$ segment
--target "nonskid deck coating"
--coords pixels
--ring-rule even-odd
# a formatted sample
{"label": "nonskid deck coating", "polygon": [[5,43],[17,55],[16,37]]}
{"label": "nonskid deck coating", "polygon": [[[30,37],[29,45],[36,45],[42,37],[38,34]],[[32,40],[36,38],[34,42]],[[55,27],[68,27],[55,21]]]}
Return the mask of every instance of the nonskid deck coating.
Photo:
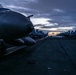
{"label": "nonskid deck coating", "polygon": [[25,48],[23,51],[12,56],[0,61],[0,74],[3,75],[76,75],[76,40],[71,40],[59,39],[55,39],[47,38],[33,46],[29,49],[28,47],[27,51]]}

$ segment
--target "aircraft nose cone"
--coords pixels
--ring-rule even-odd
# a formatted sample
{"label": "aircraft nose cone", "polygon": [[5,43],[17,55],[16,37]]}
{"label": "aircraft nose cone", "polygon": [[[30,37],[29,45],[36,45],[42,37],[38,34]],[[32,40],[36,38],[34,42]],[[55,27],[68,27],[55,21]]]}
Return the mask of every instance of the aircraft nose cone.
{"label": "aircraft nose cone", "polygon": [[28,30],[30,31],[27,32],[31,32],[34,28],[34,26],[32,24],[28,26]]}
{"label": "aircraft nose cone", "polygon": [[33,30],[34,28],[35,27],[31,26],[30,29]]}
{"label": "aircraft nose cone", "polygon": [[[3,8],[1,9],[0,10],[0,38],[5,39],[13,39],[20,38],[26,36],[34,29],[33,25],[29,19],[25,16],[19,13],[8,9]],[[7,11],[8,10],[10,11]]]}

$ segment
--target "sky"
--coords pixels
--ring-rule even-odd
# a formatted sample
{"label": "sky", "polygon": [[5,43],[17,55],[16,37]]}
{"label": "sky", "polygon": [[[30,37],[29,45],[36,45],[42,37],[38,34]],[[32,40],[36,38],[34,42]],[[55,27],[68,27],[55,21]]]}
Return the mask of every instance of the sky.
{"label": "sky", "polygon": [[8,8],[15,11],[19,12],[26,16],[28,16],[32,14],[34,15],[31,19],[32,23],[33,23],[35,28],[38,29],[42,30],[46,32],[51,31],[59,31],[63,32],[61,31],[75,30],[76,28],[76,0],[0,0],[0,4],[4,5],[2,6]]}

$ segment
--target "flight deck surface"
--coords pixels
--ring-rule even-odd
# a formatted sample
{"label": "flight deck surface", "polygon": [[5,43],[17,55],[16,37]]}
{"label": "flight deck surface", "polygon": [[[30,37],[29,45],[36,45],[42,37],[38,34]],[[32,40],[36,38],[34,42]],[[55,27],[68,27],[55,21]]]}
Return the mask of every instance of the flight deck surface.
{"label": "flight deck surface", "polygon": [[18,51],[20,52],[16,52],[16,53],[9,56],[0,60],[0,75],[76,75],[76,40],[68,39],[70,40],[66,39],[53,39],[49,37],[50,38],[47,38],[30,47],[26,48],[26,47],[21,50]]}

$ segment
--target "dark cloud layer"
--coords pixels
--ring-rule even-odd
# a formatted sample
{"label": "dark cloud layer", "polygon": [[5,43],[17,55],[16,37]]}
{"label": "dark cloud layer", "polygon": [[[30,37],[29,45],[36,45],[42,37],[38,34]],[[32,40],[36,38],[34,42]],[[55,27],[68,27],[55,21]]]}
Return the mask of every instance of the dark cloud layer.
{"label": "dark cloud layer", "polygon": [[[48,23],[50,23],[49,26],[45,26],[44,24],[43,28],[46,27],[44,28],[49,28],[47,27],[51,28],[50,24],[52,23],[53,24],[54,22],[54,26],[52,27],[70,27],[68,26],[72,27],[76,27],[76,0],[7,0],[3,1],[5,0],[0,0],[0,3],[5,7],[9,8],[13,10],[18,11],[20,12],[28,15],[29,14],[34,14],[34,18],[49,18]],[[58,25],[55,25],[56,22]]]}

